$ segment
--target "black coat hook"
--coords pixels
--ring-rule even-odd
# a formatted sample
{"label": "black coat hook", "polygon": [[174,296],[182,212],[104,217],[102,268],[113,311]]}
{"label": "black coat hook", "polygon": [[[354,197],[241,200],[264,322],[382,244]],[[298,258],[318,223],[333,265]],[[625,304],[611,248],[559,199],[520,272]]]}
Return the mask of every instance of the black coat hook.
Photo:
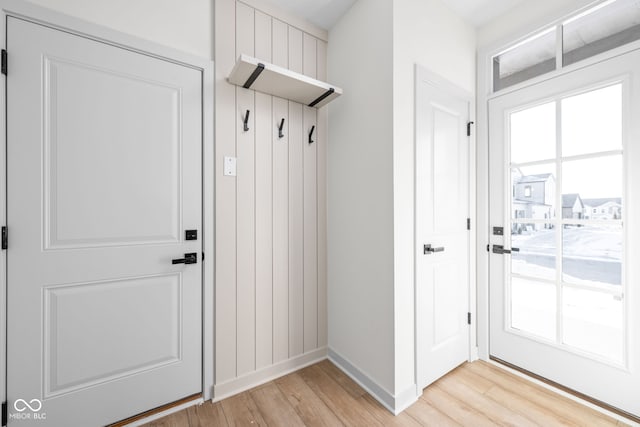
{"label": "black coat hook", "polygon": [[244,130],[245,132],[249,131],[248,121],[249,119],[250,114],[250,110],[246,110],[246,113],[243,120],[243,124]]}
{"label": "black coat hook", "polygon": [[309,141],[308,139],[309,144],[314,143],[314,139],[313,141],[312,136],[313,134],[315,129],[315,125],[313,126],[312,126],[310,131],[309,134]]}
{"label": "black coat hook", "polygon": [[278,127],[278,138],[283,138],[284,136],[283,132],[283,128],[285,120],[286,119],[282,118],[279,126]]}

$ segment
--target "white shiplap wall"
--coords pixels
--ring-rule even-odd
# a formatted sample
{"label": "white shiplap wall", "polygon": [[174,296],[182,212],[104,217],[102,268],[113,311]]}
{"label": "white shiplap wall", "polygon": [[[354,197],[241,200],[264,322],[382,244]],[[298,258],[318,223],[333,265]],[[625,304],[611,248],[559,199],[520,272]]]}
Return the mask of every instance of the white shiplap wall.
{"label": "white shiplap wall", "polygon": [[[229,84],[226,79],[239,55],[246,54],[315,78],[326,79],[327,42],[254,7],[256,1],[216,0],[215,5],[216,124],[216,260],[215,399],[219,399],[326,356],[327,335],[326,254],[326,206],[327,112]],[[225,156],[237,156],[237,177],[223,176],[223,160]],[[243,118],[250,109],[249,131],[243,131]],[[284,117],[284,138],[278,138],[277,126]],[[313,145],[308,143],[308,134],[312,126],[316,126]]]}

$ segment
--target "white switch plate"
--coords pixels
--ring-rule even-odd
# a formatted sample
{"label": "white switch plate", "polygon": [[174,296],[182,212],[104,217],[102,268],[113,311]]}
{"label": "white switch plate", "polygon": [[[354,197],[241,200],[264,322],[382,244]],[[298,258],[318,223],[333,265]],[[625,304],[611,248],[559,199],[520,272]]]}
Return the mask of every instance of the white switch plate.
{"label": "white switch plate", "polygon": [[229,157],[225,156],[224,159],[224,176],[236,176],[236,161],[237,161],[236,157]]}

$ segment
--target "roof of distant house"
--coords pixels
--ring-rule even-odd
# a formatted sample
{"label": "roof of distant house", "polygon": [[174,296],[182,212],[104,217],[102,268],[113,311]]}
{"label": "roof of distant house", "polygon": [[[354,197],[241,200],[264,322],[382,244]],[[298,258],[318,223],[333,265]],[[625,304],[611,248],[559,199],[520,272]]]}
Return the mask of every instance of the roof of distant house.
{"label": "roof of distant house", "polygon": [[550,177],[553,175],[550,173],[543,173],[545,174],[525,175],[515,179],[514,181],[517,183],[526,183],[541,182],[546,181]]}
{"label": "roof of distant house", "polygon": [[578,193],[574,193],[570,194],[563,194],[562,197],[562,207],[565,208],[571,208],[575,207],[576,199],[580,201],[581,205],[584,206],[583,202]]}
{"label": "roof of distant house", "polygon": [[601,206],[607,203],[615,203],[621,205],[621,201],[622,201],[620,197],[616,198],[601,198],[583,199],[583,204],[592,207],[596,207]]}

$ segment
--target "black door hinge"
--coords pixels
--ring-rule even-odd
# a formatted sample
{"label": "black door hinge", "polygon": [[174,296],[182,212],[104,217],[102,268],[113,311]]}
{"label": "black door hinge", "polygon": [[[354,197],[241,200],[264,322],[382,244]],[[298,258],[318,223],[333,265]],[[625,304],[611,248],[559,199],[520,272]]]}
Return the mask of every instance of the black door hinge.
{"label": "black door hinge", "polygon": [[467,218],[467,230],[471,230],[471,219],[469,218]]}
{"label": "black door hinge", "polygon": [[2,419],[2,426],[6,426],[8,421],[8,406],[6,401],[2,403],[2,415],[1,413]]}
{"label": "black door hinge", "polygon": [[474,123],[475,122],[471,121],[467,123],[467,136],[471,136],[471,127]]}
{"label": "black door hinge", "polygon": [[471,324],[471,314],[469,311],[467,314],[467,322],[470,326]]}
{"label": "black door hinge", "polygon": [[487,252],[490,252],[490,244],[487,244],[486,249]]}
{"label": "black door hinge", "polygon": [[8,247],[8,230],[6,226],[2,226],[1,231],[1,248],[2,250],[6,250]]}
{"label": "black door hinge", "polygon": [[1,70],[2,74],[7,75],[8,62],[7,57],[7,51],[4,49],[2,49],[1,52],[0,57],[1,55]]}

